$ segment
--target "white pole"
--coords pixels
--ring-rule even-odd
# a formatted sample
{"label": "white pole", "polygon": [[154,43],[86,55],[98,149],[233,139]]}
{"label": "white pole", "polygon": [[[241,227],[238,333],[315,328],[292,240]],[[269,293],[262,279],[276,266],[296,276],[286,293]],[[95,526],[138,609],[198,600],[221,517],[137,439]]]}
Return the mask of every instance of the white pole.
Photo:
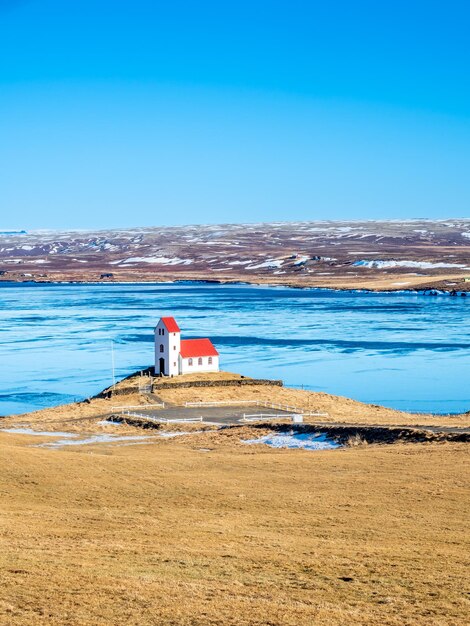
{"label": "white pole", "polygon": [[112,373],[113,387],[113,391],[115,388],[116,383],[115,378],[115,367],[114,348],[114,343],[112,339],[111,342],[111,351],[112,369]]}

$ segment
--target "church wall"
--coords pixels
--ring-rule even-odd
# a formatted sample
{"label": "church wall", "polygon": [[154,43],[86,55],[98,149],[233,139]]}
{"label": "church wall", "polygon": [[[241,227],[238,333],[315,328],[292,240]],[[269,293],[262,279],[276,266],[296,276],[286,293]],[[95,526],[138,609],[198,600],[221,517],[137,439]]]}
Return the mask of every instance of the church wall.
{"label": "church wall", "polygon": [[155,372],[157,376],[160,371],[160,359],[164,359],[164,375],[169,376],[175,376],[179,374],[179,355],[181,342],[179,333],[168,332],[164,324],[161,320],[155,329]]}
{"label": "church wall", "polygon": [[192,357],[192,365],[189,365],[190,359],[186,358],[181,358],[181,373],[184,374],[206,372],[213,372],[219,370],[219,356],[212,356],[212,364],[208,363],[209,357],[205,356],[206,357],[201,357],[202,361],[201,366],[198,362],[198,357]]}

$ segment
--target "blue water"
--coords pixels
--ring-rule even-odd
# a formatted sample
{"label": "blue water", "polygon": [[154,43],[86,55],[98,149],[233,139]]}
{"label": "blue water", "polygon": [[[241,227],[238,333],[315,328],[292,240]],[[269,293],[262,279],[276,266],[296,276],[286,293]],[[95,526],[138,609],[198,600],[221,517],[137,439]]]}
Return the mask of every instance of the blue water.
{"label": "blue water", "polygon": [[426,296],[415,294],[378,294],[233,285],[228,286],[204,284],[46,285],[0,283],[0,415],[22,412],[84,398],[112,384],[111,339],[115,348],[116,373],[118,378],[153,363],[153,327],[161,315],[175,315],[186,337],[210,336],[219,350],[223,369],[258,377],[281,378],[289,385],[351,397],[360,400],[412,411],[455,412],[470,410],[470,297]]}

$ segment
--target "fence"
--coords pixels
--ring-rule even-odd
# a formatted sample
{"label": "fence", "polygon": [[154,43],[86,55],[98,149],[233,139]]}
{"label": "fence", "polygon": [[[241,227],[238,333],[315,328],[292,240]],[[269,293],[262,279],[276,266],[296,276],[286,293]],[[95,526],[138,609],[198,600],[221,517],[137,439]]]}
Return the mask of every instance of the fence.
{"label": "fence", "polygon": [[185,407],[213,407],[229,405],[235,406],[248,405],[259,406],[261,407],[275,409],[289,413],[300,414],[304,416],[321,416],[326,417],[329,413],[310,412],[306,412],[302,409],[292,406],[279,403],[273,403],[268,401],[254,400],[235,400],[231,401],[222,401],[200,402],[185,402]]}
{"label": "fence", "polygon": [[282,414],[243,414],[242,420],[246,422],[256,421],[261,420],[269,420],[273,418],[276,418],[285,419],[289,416],[284,413]]}
{"label": "fence", "polygon": [[176,418],[172,419],[155,417],[144,414],[127,411],[121,411],[120,415],[124,416],[135,417],[145,420],[157,423],[185,423],[202,422],[204,417],[184,418]]}

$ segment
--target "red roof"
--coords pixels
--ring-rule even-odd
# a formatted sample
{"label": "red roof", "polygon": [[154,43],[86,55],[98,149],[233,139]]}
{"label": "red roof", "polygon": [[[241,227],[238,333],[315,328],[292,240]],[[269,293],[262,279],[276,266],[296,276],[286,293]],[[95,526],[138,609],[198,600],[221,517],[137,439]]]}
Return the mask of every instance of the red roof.
{"label": "red roof", "polygon": [[182,358],[197,357],[214,356],[218,356],[218,353],[211,341],[207,338],[201,339],[181,340],[181,344],[180,353]]}
{"label": "red roof", "polygon": [[161,320],[164,324],[168,332],[180,332],[180,329],[174,317],[162,317]]}

